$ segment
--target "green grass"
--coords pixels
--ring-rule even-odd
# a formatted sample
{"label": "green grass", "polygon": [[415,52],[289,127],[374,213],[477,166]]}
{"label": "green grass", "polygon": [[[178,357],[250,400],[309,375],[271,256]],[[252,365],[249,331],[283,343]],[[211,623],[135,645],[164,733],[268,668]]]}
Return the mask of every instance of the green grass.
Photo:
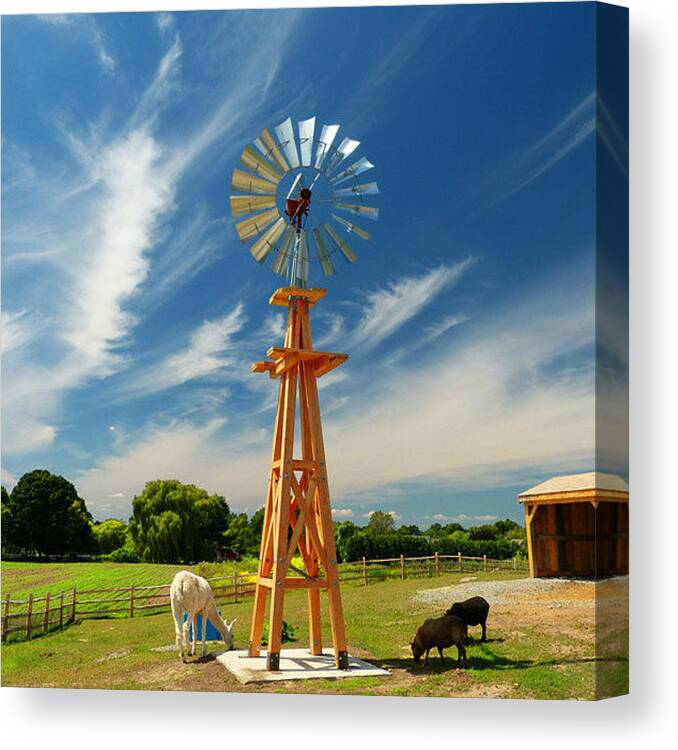
{"label": "green grass", "polygon": [[234,572],[254,572],[257,568],[257,559],[249,558],[236,562],[210,563],[202,563],[196,566],[172,565],[145,563],[83,562],[44,563],[26,562],[1,562],[3,596],[8,593],[13,597],[22,597],[30,592],[39,597],[48,592],[54,594],[62,591],[69,592],[74,588],[81,590],[125,587],[133,584],[139,586],[170,583],[177,571],[187,568],[207,577],[230,575]]}
{"label": "green grass", "polygon": [[[242,686],[210,655],[204,660],[198,659],[182,665],[175,652],[151,650],[173,644],[174,626],[169,612],[133,619],[85,621],[34,641],[5,645],[2,649],[2,684],[7,685],[129,689],[159,689],[268,692],[303,692],[370,695],[489,696],[520,698],[588,698],[625,692],[628,686],[628,663],[624,655],[624,633],[603,660],[595,658],[591,613],[585,608],[573,609],[574,617],[558,611],[546,622],[537,611],[530,621],[517,622],[511,611],[490,612],[487,643],[472,642],[468,650],[469,670],[456,670],[456,649],[448,649],[444,666],[432,652],[428,667],[412,661],[409,643],[422,619],[442,613],[412,598],[418,590],[458,583],[460,574],[446,574],[438,578],[391,580],[367,586],[346,583],[342,588],[350,652],[392,670],[389,678],[322,680]],[[296,590],[286,596],[285,619],[295,628],[296,648],[307,643],[308,631],[305,594]],[[252,602],[224,605],[224,617],[238,619],[235,629],[236,648],[247,647]],[[516,573],[476,574],[478,580],[514,578]],[[324,644],[330,644],[327,607],[323,608]],[[173,566],[156,566],[168,573]],[[603,674],[606,689],[600,688]],[[218,643],[210,651],[220,651]]]}

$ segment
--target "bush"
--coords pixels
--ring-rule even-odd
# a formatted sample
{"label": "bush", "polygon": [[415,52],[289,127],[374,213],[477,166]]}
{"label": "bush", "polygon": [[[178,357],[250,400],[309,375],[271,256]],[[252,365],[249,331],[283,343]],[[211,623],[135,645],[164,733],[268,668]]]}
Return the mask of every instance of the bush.
{"label": "bush", "polygon": [[133,544],[126,543],[124,546],[114,550],[108,554],[100,556],[100,560],[109,562],[124,563],[140,563],[141,559],[133,545]]}
{"label": "bush", "polygon": [[[282,643],[295,641],[295,628],[287,623],[286,621],[283,621],[282,626]],[[261,646],[268,646],[269,623],[265,622],[262,634]]]}
{"label": "bush", "polygon": [[99,523],[95,523],[92,527],[92,529],[96,543],[96,550],[99,555],[107,555],[124,546],[127,540],[127,527],[125,523],[117,519],[108,519]]}

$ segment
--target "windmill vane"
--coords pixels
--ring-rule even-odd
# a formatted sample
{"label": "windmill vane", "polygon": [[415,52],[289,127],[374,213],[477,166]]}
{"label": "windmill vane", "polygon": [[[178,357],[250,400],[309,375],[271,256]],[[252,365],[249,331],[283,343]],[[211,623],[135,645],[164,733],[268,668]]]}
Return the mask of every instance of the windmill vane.
{"label": "windmill vane", "polygon": [[251,243],[249,250],[260,265],[272,258],[272,271],[289,279],[292,287],[307,288],[313,260],[317,260],[325,277],[336,274],[334,258],[339,253],[349,264],[357,261],[357,254],[341,234],[355,235],[362,240],[372,240],[372,233],[340,214],[346,214],[361,219],[378,220],[379,208],[365,204],[365,197],[380,194],[377,182],[361,183],[358,177],[375,166],[364,156],[350,163],[349,157],[359,148],[360,142],[346,137],[335,147],[339,125],[324,125],[316,134],[316,117],[297,122],[297,137],[290,117],[274,128],[275,138],[267,127],[241,153],[239,166],[233,170],[231,186],[234,192],[230,198],[232,215],[237,219],[236,230],[242,243]]}

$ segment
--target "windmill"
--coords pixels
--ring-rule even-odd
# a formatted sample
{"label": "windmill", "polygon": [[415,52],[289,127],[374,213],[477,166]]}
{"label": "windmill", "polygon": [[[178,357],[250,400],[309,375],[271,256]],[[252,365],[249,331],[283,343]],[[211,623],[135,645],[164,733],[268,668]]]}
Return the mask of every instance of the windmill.
{"label": "windmill", "polygon": [[[344,235],[370,240],[371,233],[348,218],[378,220],[378,210],[364,201],[379,193],[377,182],[362,182],[360,176],[374,166],[366,157],[350,160],[360,143],[345,137],[335,146],[340,125],[323,125],[316,138],[314,117],[298,122],[298,143],[291,118],[274,128],[276,139],[267,128],[245,147],[232,177],[231,208],[237,233],[260,265],[270,258],[272,271],[289,279],[289,285],[275,291],[268,303],[288,308],[287,326],[283,345],[267,349],[268,359],[254,364],[252,370],[280,381],[248,654],[259,657],[267,600],[270,592],[269,635],[266,669],[279,670],[285,592],[306,588],[309,614],[309,651],[316,656],[322,653],[320,591],[327,590],[335,662],[338,669],[348,669],[348,657],[334,538],[318,392],[317,379],[344,363],[349,355],[313,350],[309,311],[326,293],[325,289],[308,287],[315,259],[326,277],[335,275],[337,256],[353,264],[358,257]],[[294,457],[297,412],[299,417],[298,443],[302,455]],[[293,564],[297,551],[302,562]]]}

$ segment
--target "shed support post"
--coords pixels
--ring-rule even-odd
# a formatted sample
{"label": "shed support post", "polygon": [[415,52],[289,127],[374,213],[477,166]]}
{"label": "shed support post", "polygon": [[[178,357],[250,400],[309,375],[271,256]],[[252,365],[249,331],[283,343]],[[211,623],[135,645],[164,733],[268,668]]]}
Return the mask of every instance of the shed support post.
{"label": "shed support post", "polygon": [[530,577],[535,577],[534,552],[533,545],[532,522],[538,506],[534,504],[531,505],[527,503],[525,505],[526,529],[526,534],[528,550],[528,554]]}

